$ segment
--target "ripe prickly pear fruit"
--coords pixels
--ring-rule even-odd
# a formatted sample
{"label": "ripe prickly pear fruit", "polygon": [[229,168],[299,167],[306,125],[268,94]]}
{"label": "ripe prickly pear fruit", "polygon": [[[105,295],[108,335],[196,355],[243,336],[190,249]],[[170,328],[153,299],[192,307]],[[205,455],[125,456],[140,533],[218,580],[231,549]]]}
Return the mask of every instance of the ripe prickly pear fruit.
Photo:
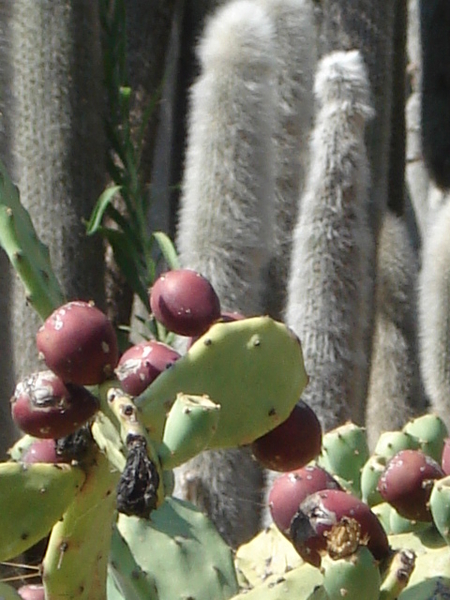
{"label": "ripe prickly pear fruit", "polygon": [[445,439],[449,434],[447,427],[441,418],[435,414],[425,414],[410,421],[404,426],[403,431],[412,436],[416,439],[421,450],[436,461],[440,463]]}
{"label": "ripe prickly pear fruit", "polygon": [[121,384],[123,390],[132,396],[137,396],[142,393],[159,374],[171,366],[174,362],[180,358],[180,354],[176,350],[165,344],[154,340],[150,340],[135,345],[126,350],[121,357],[115,370],[116,375]]}
{"label": "ripe prickly pear fruit", "polygon": [[441,462],[441,466],[443,470],[445,475],[450,475],[450,437],[447,437],[444,441],[444,445],[442,453]]}
{"label": "ripe prickly pear fruit", "polygon": [[200,274],[190,269],[179,269],[166,272],[157,279],[150,291],[150,306],[155,318],[169,330],[177,334],[187,336],[198,336],[204,333],[212,323],[220,318],[220,301],[210,282]]}
{"label": "ripe prickly pear fruit", "polygon": [[367,546],[377,560],[384,558],[389,552],[389,543],[385,532],[380,522],[369,506],[351,494],[344,491],[331,489],[317,492],[310,495],[302,503],[298,511],[292,520],[290,530],[290,536],[294,546],[304,560],[316,566],[320,566],[321,560],[321,553],[326,549],[327,543],[326,535],[336,523],[346,516],[356,520],[360,525],[362,539],[367,538]]}
{"label": "ripe prickly pear fruit", "polygon": [[50,439],[39,439],[32,443],[22,456],[21,460],[24,464],[45,463],[53,463],[53,464],[65,462],[62,456],[57,453],[56,448],[56,444],[54,439],[48,438]]}
{"label": "ripe prickly pear fruit", "polygon": [[378,600],[381,581],[381,577],[376,560],[365,544],[365,540],[361,534],[361,526],[355,519],[344,517],[340,522],[336,523],[328,533],[327,538],[327,553],[322,561],[323,583],[328,600],[341,600],[345,598],[349,600]]}
{"label": "ripe prickly pear fruit", "polygon": [[383,499],[394,507],[401,516],[414,521],[431,521],[432,519],[428,504],[434,480],[442,478],[444,474],[439,464],[433,459],[419,450],[402,450],[387,462],[386,468],[379,481],[378,488]]}
{"label": "ripe prickly pear fruit", "polygon": [[262,466],[268,469],[285,472],[300,468],[307,464],[320,453],[322,442],[322,432],[320,423],[314,411],[304,401],[299,401],[296,405],[287,419],[269,432],[258,438],[251,445],[252,453]]}
{"label": "ripe prickly pear fruit", "polygon": [[38,438],[59,438],[64,437],[76,431],[94,415],[98,408],[98,401],[86,388],[72,384],[65,384],[53,371],[42,371],[30,375],[17,384],[11,403],[12,417],[16,424],[22,431]]}
{"label": "ripe prickly pear fruit", "polygon": [[114,328],[107,316],[90,302],[78,301],[72,301],[60,307],[49,316],[38,332],[36,337],[37,347],[48,368],[58,375],[63,381],[80,385],[96,385],[108,379],[113,373],[119,359],[117,338]]}
{"label": "ripe prickly pear fruit", "polygon": [[384,431],[379,437],[374,450],[374,455],[382,456],[387,460],[391,458],[396,454],[402,450],[409,449],[419,449],[419,443],[416,437],[403,431]]}
{"label": "ripe prickly pear fruit", "polygon": [[370,454],[364,428],[361,427],[351,422],[348,422],[343,425],[329,431],[323,436],[322,451],[317,463],[333,475],[341,478],[347,482],[350,487],[351,493],[360,496],[360,484],[361,470],[368,459]]}
{"label": "ripe prickly pear fruit", "polygon": [[22,600],[45,600],[45,592],[43,584],[29,584],[20,587],[17,591]]}
{"label": "ripe prickly pear fruit", "polygon": [[445,540],[448,545],[450,545],[450,476],[446,476],[440,480],[436,481],[431,492],[429,503],[430,507],[430,511],[435,525],[439,532]]}
{"label": "ripe prickly pear fruit", "polygon": [[268,496],[269,509],[273,520],[276,525],[284,535],[289,536],[290,524],[300,505],[305,499],[308,496],[315,492],[327,489],[341,489],[340,485],[330,474],[320,467],[313,465],[309,465],[293,471],[283,474],[275,479]]}

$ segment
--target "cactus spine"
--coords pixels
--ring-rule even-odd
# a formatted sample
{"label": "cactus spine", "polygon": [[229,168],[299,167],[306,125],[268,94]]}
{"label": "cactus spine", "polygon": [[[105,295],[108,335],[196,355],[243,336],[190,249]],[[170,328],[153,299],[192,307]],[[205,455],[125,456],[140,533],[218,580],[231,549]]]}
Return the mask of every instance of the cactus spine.
{"label": "cactus spine", "polygon": [[366,224],[369,183],[369,173],[364,140],[365,122],[373,116],[365,69],[359,51],[334,52],[320,61],[315,84],[315,94],[320,105],[310,145],[310,168],[304,193],[300,200],[301,209],[294,234],[291,268],[286,314],[286,320],[302,341],[310,382],[302,398],[315,410],[325,430],[335,426],[351,417],[357,422],[363,422],[367,360],[366,339],[368,327],[364,306],[367,291],[370,287],[369,264],[371,237]]}

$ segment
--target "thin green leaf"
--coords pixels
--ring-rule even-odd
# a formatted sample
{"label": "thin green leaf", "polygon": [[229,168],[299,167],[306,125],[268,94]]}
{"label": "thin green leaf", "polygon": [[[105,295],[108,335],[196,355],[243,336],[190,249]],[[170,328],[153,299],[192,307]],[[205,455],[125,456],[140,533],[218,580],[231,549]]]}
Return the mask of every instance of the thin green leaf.
{"label": "thin green leaf", "polygon": [[87,235],[91,235],[98,232],[98,231],[101,226],[103,218],[111,203],[113,198],[120,190],[120,186],[113,186],[106,189],[100,196],[95,205],[88,223],[87,226]]}
{"label": "thin green leaf", "polygon": [[180,265],[178,257],[173,243],[167,235],[163,231],[159,231],[152,234],[157,243],[162,254],[170,269],[179,269]]}

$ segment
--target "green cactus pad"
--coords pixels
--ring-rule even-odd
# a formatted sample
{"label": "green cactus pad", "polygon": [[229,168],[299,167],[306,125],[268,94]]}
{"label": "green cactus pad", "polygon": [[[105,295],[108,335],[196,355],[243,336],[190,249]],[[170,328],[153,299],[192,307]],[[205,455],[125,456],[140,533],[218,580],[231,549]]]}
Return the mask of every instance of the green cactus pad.
{"label": "green cactus pad", "polygon": [[0,560],[8,560],[25,551],[46,536],[79,492],[85,479],[85,475],[81,469],[65,464],[34,464],[26,466],[18,463],[9,462],[0,464],[0,532]]}
{"label": "green cactus pad", "polygon": [[209,444],[209,448],[225,448],[248,444],[268,432],[287,418],[298,401],[307,381],[300,341],[286,326],[268,317],[255,317],[228,323],[216,323],[196,342],[185,355],[159,376],[135,402],[142,414],[142,420],[154,439],[161,440],[166,417],[178,393],[208,396],[221,406],[220,417],[216,433]]}
{"label": "green cactus pad", "polygon": [[86,480],[81,490],[64,514],[61,520],[53,527],[42,566],[46,598],[70,600],[106,600],[107,567],[112,531],[112,524],[115,511],[115,490],[120,473],[114,470],[103,453],[97,450],[85,466]]}
{"label": "green cactus pad", "polygon": [[435,482],[431,494],[429,502],[431,514],[432,514],[434,524],[448,545],[450,545],[450,475]]}
{"label": "green cactus pad", "polygon": [[22,598],[15,589],[5,583],[1,582],[0,583],[0,599],[3,600],[22,600]]}
{"label": "green cactus pad", "polygon": [[361,471],[361,481],[360,479],[361,496],[362,500],[372,507],[382,502],[383,501],[380,493],[377,489],[378,482],[386,466],[386,459],[382,456],[374,454],[365,463]]}
{"label": "green cactus pad", "polygon": [[225,600],[236,594],[238,590],[237,580],[231,552],[213,526],[209,519],[190,503],[168,497],[161,507],[152,513],[151,521],[123,515],[119,516],[117,527],[119,537],[115,537],[112,544],[110,561],[114,568],[116,578],[124,584],[124,580],[134,577],[134,569],[130,571],[130,561],[121,562],[124,544],[120,540],[120,536],[128,547],[146,582],[157,589],[159,600],[187,599],[198,600]]}
{"label": "green cactus pad", "polygon": [[325,589],[329,600],[341,600],[344,598],[347,600],[378,600],[381,583],[381,578],[378,566],[372,554],[366,546],[359,546],[355,552],[347,557],[334,560],[327,556],[322,559],[322,565],[324,573],[323,580],[323,585]]}
{"label": "green cactus pad", "polygon": [[441,418],[435,414],[426,414],[410,421],[404,426],[403,431],[416,438],[422,451],[426,454],[430,456],[440,464],[445,438],[449,435],[447,427]]}
{"label": "green cactus pad", "polygon": [[39,240],[29,215],[20,202],[18,189],[14,186],[3,164],[0,161],[0,244],[7,254],[14,268],[21,279],[26,291],[27,299],[43,320],[47,318],[56,308],[64,303],[64,295],[51,267],[48,248]]}
{"label": "green cactus pad", "polygon": [[179,393],[173,405],[166,420],[162,443],[158,448],[158,452],[163,469],[172,469],[192,458],[206,448],[217,429],[220,413],[220,406],[204,396],[194,396]]}
{"label": "green cactus pad", "polygon": [[400,451],[407,449],[419,449],[419,443],[416,437],[404,431],[386,431],[381,434],[374,449],[374,454],[382,457],[388,460]]}
{"label": "green cactus pad", "polygon": [[328,432],[323,436],[322,447],[322,451],[317,461],[319,465],[333,475],[335,475],[349,482],[350,486],[350,491],[356,496],[361,497],[360,481],[361,477],[361,470],[369,458],[370,455],[364,428],[360,427],[353,423],[349,422]]}
{"label": "green cactus pad", "polygon": [[450,596],[450,548],[446,546],[438,549],[428,549],[424,554],[417,554],[416,564],[407,586],[398,597],[398,600],[447,600]]}

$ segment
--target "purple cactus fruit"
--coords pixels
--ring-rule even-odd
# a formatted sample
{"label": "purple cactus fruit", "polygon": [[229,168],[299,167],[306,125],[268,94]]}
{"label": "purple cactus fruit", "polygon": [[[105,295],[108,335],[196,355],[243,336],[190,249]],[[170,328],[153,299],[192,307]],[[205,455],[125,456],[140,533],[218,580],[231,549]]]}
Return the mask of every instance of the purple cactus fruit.
{"label": "purple cactus fruit", "polygon": [[444,444],[442,453],[441,462],[441,467],[445,475],[450,475],[450,437],[449,437],[444,440]]}
{"label": "purple cactus fruit", "polygon": [[17,591],[22,600],[45,600],[45,592],[43,584],[27,584],[29,585],[24,585],[20,587]]}
{"label": "purple cactus fruit", "polygon": [[58,375],[63,381],[80,385],[96,385],[111,377],[119,359],[117,337],[113,326],[105,314],[89,302],[79,301],[73,301],[60,307],[49,316],[38,332],[36,337],[37,347],[48,368]]}
{"label": "purple cactus fruit", "polygon": [[428,504],[434,480],[444,477],[444,472],[438,463],[433,459],[419,450],[402,450],[389,460],[383,473],[378,481],[378,489],[383,499],[396,509],[401,516],[414,521],[431,521],[432,519]]}
{"label": "purple cactus fruit", "polygon": [[198,336],[204,333],[212,323],[219,319],[221,314],[219,298],[211,284],[205,277],[195,271],[188,269],[181,269],[166,272],[157,279],[150,291],[150,306],[155,318],[169,330],[177,334],[187,336]]}
{"label": "purple cactus fruit", "polygon": [[115,373],[124,391],[132,396],[137,396],[143,392],[156,378],[160,373],[169,367],[180,358],[180,354],[168,345],[154,340],[142,342],[133,346],[124,352],[118,363]]}
{"label": "purple cactus fruit", "polygon": [[270,431],[254,441],[251,445],[251,449],[254,456],[263,467],[273,470],[285,472],[300,468],[316,457],[320,453],[322,441],[322,432],[320,423],[314,411],[304,401],[299,401],[295,406],[287,419]]}
{"label": "purple cactus fruit", "polygon": [[273,483],[269,493],[268,500],[271,515],[275,524],[283,534],[289,537],[290,524],[301,503],[305,500],[305,498],[315,492],[327,489],[341,489],[340,484],[334,479],[332,475],[320,467],[315,465],[309,465],[299,469],[285,473],[278,477]]}
{"label": "purple cactus fruit", "polygon": [[29,376],[17,384],[11,403],[12,416],[16,424],[22,431],[38,438],[59,438],[64,437],[74,432],[91,418],[98,409],[98,401],[86,388],[72,384],[66,384],[55,374],[51,371],[40,371]]}
{"label": "purple cactus fruit", "polygon": [[45,463],[55,464],[58,463],[65,462],[62,456],[57,454],[55,440],[50,438],[48,439],[39,439],[32,443],[22,456],[21,460],[24,464]]}
{"label": "purple cactus fruit", "polygon": [[367,546],[377,560],[381,560],[389,554],[389,544],[387,536],[380,522],[368,505],[349,493],[341,490],[330,489],[316,492],[307,497],[301,504],[298,511],[292,520],[290,530],[290,536],[296,550],[305,561],[319,567],[321,563],[321,554],[326,550],[327,542],[327,534],[335,524],[340,522],[345,516],[354,519],[360,524],[362,539],[367,539]]}

